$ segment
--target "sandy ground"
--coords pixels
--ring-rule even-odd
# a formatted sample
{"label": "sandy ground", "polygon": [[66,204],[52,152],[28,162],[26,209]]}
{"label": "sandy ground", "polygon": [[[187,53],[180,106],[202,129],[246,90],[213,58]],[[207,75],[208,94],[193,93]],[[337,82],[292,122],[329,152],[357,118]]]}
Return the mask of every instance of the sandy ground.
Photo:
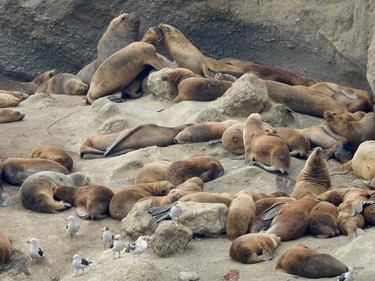
{"label": "sandy ground", "polygon": [[[319,239],[307,236],[283,244],[276,250],[274,260],[252,265],[244,265],[231,260],[228,253],[231,242],[224,235],[211,238],[195,238],[189,243],[185,252],[169,258],[160,258],[149,248],[141,257],[141,262],[123,252],[121,259],[112,260],[112,251],[103,249],[101,242],[101,234],[104,226],[108,226],[116,233],[123,235],[121,222],[111,218],[95,221],[78,220],[81,227],[75,242],[69,242],[66,235],[64,218],[75,213],[74,207],[57,215],[30,212],[19,203],[0,209],[0,228],[12,238],[14,251],[11,263],[0,272],[0,280],[73,280],[75,271],[71,264],[71,258],[76,252],[94,262],[78,280],[125,280],[127,275],[123,272],[137,263],[143,267],[149,265],[159,269],[162,273],[156,280],[179,280],[179,272],[197,272],[202,280],[222,280],[225,273],[233,269],[240,271],[240,280],[294,280],[295,277],[275,272],[274,269],[278,258],[285,249],[296,243],[303,243],[321,252],[331,254],[349,266],[353,266],[357,280],[371,280],[374,273],[372,266],[367,266],[367,261],[373,260],[373,249],[375,242],[375,231],[372,227],[365,230],[366,234],[352,241],[345,236],[328,239]],[[1,159],[5,160],[8,156],[28,157],[34,147],[44,144],[56,145],[64,148],[74,159],[73,171],[82,171],[88,173],[92,183],[108,186],[116,192],[133,178],[143,165],[156,160],[168,160],[173,161],[190,157],[196,154],[206,154],[218,157],[225,168],[225,174],[221,177],[205,184],[205,190],[212,192],[236,192],[243,189],[271,192],[276,191],[276,175],[267,172],[255,167],[245,167],[242,160],[233,160],[223,157],[223,149],[220,144],[212,145],[201,143],[169,146],[164,148],[150,147],[112,158],[89,160],[79,158],[78,149],[87,136],[125,127],[134,124],[153,123],[166,126],[174,126],[192,122],[199,112],[205,110],[210,103],[183,102],[160,112],[155,111],[165,105],[149,95],[120,104],[111,103],[105,98],[90,106],[85,105],[82,97],[76,96],[41,95],[31,97],[19,105],[18,109],[27,115],[23,121],[5,124],[0,124],[0,145]],[[26,268],[28,245],[26,241],[33,237],[37,238],[38,244],[45,250],[45,256],[40,265],[30,268]],[[332,177],[333,186],[364,186],[360,180],[350,173],[343,176]],[[322,122],[319,119],[297,114],[295,123],[305,127]],[[305,161],[293,157],[290,172],[290,178],[296,178]],[[13,195],[17,193],[19,187],[5,184],[5,190]],[[329,160],[330,167],[338,164],[335,160]],[[245,118],[235,118],[241,122]]]}

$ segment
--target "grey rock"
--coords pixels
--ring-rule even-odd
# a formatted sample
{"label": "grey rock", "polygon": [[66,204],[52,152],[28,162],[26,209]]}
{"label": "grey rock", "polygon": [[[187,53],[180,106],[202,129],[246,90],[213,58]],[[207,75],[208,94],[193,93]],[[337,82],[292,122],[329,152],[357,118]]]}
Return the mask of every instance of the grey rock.
{"label": "grey rock", "polygon": [[180,272],[180,280],[185,281],[192,281],[199,280],[200,277],[198,273],[194,272]]}
{"label": "grey rock", "polygon": [[151,94],[158,100],[163,100],[168,101],[173,99],[177,96],[178,92],[176,86],[172,85],[168,82],[164,81],[161,80],[161,76],[163,73],[165,69],[162,69],[158,71],[153,71],[143,80],[142,85],[142,90],[144,94],[144,95]]}

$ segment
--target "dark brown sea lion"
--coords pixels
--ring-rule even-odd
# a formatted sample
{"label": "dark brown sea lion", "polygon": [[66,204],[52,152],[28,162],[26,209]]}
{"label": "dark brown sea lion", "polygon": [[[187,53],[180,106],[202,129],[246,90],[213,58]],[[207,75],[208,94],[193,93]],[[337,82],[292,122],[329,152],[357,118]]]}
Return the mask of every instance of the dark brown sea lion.
{"label": "dark brown sea lion", "polygon": [[343,273],[348,271],[348,268],[341,262],[335,258],[330,255],[326,254],[321,254],[313,250],[302,244],[297,244],[290,247],[285,251],[281,255],[277,262],[275,270],[282,270],[290,274],[302,277],[311,278],[323,278],[334,277],[338,276]]}
{"label": "dark brown sea lion", "polygon": [[78,76],[68,73],[59,73],[54,76],[43,83],[35,92],[36,93],[60,94],[73,95],[85,95],[88,89],[88,85],[83,82]]}
{"label": "dark brown sea lion", "polygon": [[292,128],[284,127],[275,127],[276,134],[280,137],[285,140],[288,146],[290,153],[291,156],[296,156],[302,158],[307,158],[308,156],[308,152],[311,148],[311,144],[309,140],[300,130]]}
{"label": "dark brown sea lion", "polygon": [[45,145],[34,148],[31,153],[31,158],[39,158],[51,160],[59,163],[65,167],[68,171],[71,171],[73,166],[73,160],[70,155],[60,148],[55,146]]}
{"label": "dark brown sea lion", "polygon": [[79,152],[81,157],[86,159],[99,158],[121,155],[134,150],[150,146],[158,146],[162,147],[174,144],[174,137],[189,125],[185,125],[176,127],[164,127],[153,124],[144,124],[142,125],[133,126],[113,133],[91,136],[85,139],[80,148]]}
{"label": "dark brown sea lion", "polygon": [[249,234],[243,235],[234,240],[230,247],[229,254],[231,258],[242,263],[250,264],[262,262],[263,261],[272,259],[273,257],[274,250],[280,245],[281,241],[279,237],[273,234],[258,234],[253,233]]}
{"label": "dark brown sea lion", "polygon": [[336,236],[340,234],[340,232],[337,227],[337,219],[338,215],[337,208],[334,204],[324,201],[320,201],[315,205],[310,214],[309,219],[309,224],[308,231],[310,234],[319,238],[327,238]]}
{"label": "dark brown sea lion", "polygon": [[109,210],[111,217],[116,219],[121,220],[126,217],[137,201],[145,197],[154,196],[163,196],[167,195],[169,191],[176,187],[168,181],[159,181],[161,182],[139,184],[132,186],[126,187],[117,192],[112,198],[110,203]]}
{"label": "dark brown sea lion", "polygon": [[4,108],[0,109],[0,123],[4,123],[20,121],[25,117],[25,114],[22,113],[17,110],[9,108]]}
{"label": "dark brown sea lion", "polygon": [[35,77],[33,81],[29,82],[22,82],[14,80],[9,80],[4,78],[0,78],[0,90],[15,91],[21,92],[29,95],[34,94],[38,87],[44,83],[44,82],[52,77],[57,74],[56,70],[50,70],[45,72],[44,72]]}
{"label": "dark brown sea lion", "polygon": [[90,219],[92,220],[105,218],[109,213],[109,208],[110,202],[115,193],[107,187],[99,185],[87,185],[78,187],[72,186],[61,186],[55,189],[54,194],[54,199],[62,201],[67,202],[71,204],[76,207],[76,212],[78,217],[85,219]]}
{"label": "dark brown sea lion", "polygon": [[135,184],[144,183],[150,183],[154,182],[163,181],[165,178],[165,173],[167,169],[172,163],[173,162],[167,161],[155,161],[145,165],[140,169],[136,175],[135,180]]}
{"label": "dark brown sea lion", "polygon": [[12,246],[12,242],[10,238],[2,231],[0,229],[0,266],[4,264],[9,262],[11,258]]}

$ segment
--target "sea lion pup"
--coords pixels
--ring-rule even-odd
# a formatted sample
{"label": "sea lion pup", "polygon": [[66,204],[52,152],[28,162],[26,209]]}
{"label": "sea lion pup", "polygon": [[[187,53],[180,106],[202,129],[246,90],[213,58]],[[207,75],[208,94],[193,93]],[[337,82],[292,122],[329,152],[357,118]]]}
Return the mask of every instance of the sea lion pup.
{"label": "sea lion pup", "polygon": [[203,180],[199,177],[193,177],[188,179],[184,182],[177,186],[176,187],[176,188],[171,190],[167,195],[171,202],[177,201],[178,200],[182,197],[186,195],[198,192],[202,192],[204,188],[204,184]]}
{"label": "sea lion pup", "polygon": [[85,84],[89,85],[94,74],[97,69],[101,64],[104,60],[117,51],[130,44],[134,42],[139,40],[139,34],[140,18],[138,14],[134,12],[129,13],[123,13],[116,17],[117,18],[112,19],[106,30],[98,42],[97,49],[98,54],[96,58],[91,62],[80,70],[77,75]]}
{"label": "sea lion pup", "polygon": [[19,185],[23,183],[28,177],[37,172],[44,171],[52,171],[65,174],[69,174],[69,171],[62,165],[54,161],[46,159],[24,158],[8,157],[3,163],[3,171],[2,178],[9,183],[15,185]]}
{"label": "sea lion pup", "polygon": [[195,73],[207,78],[211,77],[212,78],[214,77],[216,72],[233,71],[237,73],[241,73],[241,70],[235,67],[214,59],[210,57],[205,56],[187,39],[181,31],[172,26],[167,24],[162,23],[158,25],[157,29],[161,34],[161,38],[159,38],[159,42],[160,42],[165,46],[167,50],[179,67],[189,69]]}
{"label": "sea lion pup", "polygon": [[49,70],[47,71],[42,73],[37,76],[30,82],[22,82],[14,80],[4,79],[6,78],[0,78],[0,89],[3,90],[12,91],[16,91],[24,93],[30,95],[34,94],[38,87],[44,83],[47,80],[53,77],[57,73],[56,70]]}
{"label": "sea lion pup", "polygon": [[4,264],[9,262],[11,257],[12,247],[12,242],[10,238],[2,231],[0,229],[0,266]]}
{"label": "sea lion pup", "polygon": [[20,121],[25,117],[25,114],[22,113],[17,110],[16,110],[9,108],[1,108],[0,111],[0,123],[4,123]]}
{"label": "sea lion pup", "polygon": [[334,83],[326,82],[321,82],[310,86],[310,88],[314,90],[330,96],[335,100],[345,105],[349,112],[354,112],[361,111],[370,112],[374,110],[374,106],[373,102],[372,97],[369,92],[358,89],[348,87],[339,85]]}
{"label": "sea lion pup", "polygon": [[308,156],[308,152],[311,148],[311,144],[308,138],[299,130],[291,128],[285,127],[275,127],[274,130],[275,130],[277,135],[286,141],[287,144],[290,152],[290,156],[294,156],[302,158],[307,158]]}
{"label": "sea lion pup", "polygon": [[285,141],[279,137],[266,132],[262,128],[262,120],[260,114],[256,113],[252,113],[247,119],[244,126],[243,134],[243,138],[245,153],[245,163],[256,163],[266,170],[271,172],[278,171],[287,174],[289,173],[290,161],[289,149]]}
{"label": "sea lion pup", "polygon": [[324,113],[324,118],[330,128],[337,134],[345,138],[357,147],[363,142],[367,140],[375,140],[375,113],[373,112],[366,113],[366,114],[361,120],[357,121],[351,121],[345,120],[347,114],[341,114],[337,112],[333,111],[326,110]]}
{"label": "sea lion pup", "polygon": [[173,85],[177,86],[178,94],[170,103],[177,103],[183,101],[211,101],[215,100],[220,97],[231,87],[233,83],[231,82],[216,79],[208,78],[203,77],[195,73],[189,69],[180,67],[178,68],[173,68],[167,69],[162,73],[161,80],[166,81]]}
{"label": "sea lion pup", "polygon": [[154,124],[143,124],[129,127],[119,131],[107,134],[92,136],[85,139],[80,148],[79,152],[81,157],[85,159],[101,158],[120,155],[141,148],[152,146],[156,146],[163,147],[174,144],[174,140],[175,136],[189,125],[184,125],[176,127],[165,127]]}
{"label": "sea lion pup", "polygon": [[73,95],[82,95],[86,94],[88,89],[88,85],[82,82],[82,81],[78,76],[68,73],[59,73],[54,76],[43,83],[35,92],[36,93],[60,94]]}
{"label": "sea lion pup", "polygon": [[205,122],[197,124],[194,124],[188,127],[183,130],[175,137],[174,142],[180,144],[198,142],[207,142],[211,140],[221,139],[223,134],[226,129],[234,124],[238,124],[239,122],[235,120],[226,120],[221,122]]}
{"label": "sea lion pup", "polygon": [[29,96],[29,95],[22,92],[14,91],[0,90],[0,94],[8,94],[13,96],[17,98],[21,101],[26,100]]}
{"label": "sea lion pup", "polygon": [[238,193],[229,206],[226,223],[226,228],[227,238],[232,241],[241,236],[247,233],[249,226],[251,222],[255,217],[256,210],[253,198],[251,194],[247,190],[243,190]]}
{"label": "sea lion pup", "polygon": [[337,221],[337,225],[339,230],[341,234],[346,235],[350,238],[348,239],[353,239],[359,236],[364,234],[363,228],[365,227],[365,220],[362,214],[360,213],[356,213],[352,211],[353,209],[352,204],[341,203],[337,208],[338,214]]}
{"label": "sea lion pup", "polygon": [[332,256],[327,254],[322,254],[315,251],[302,244],[297,244],[290,247],[285,251],[282,254],[278,260],[275,269],[280,271],[284,271],[290,274],[302,277],[311,278],[323,278],[334,277],[338,276],[343,273],[348,271],[348,268],[341,262]]}
{"label": "sea lion pup", "polygon": [[21,100],[14,96],[6,93],[0,93],[0,108],[14,107],[18,106],[21,101]]}
{"label": "sea lion pup", "polygon": [[58,147],[49,145],[45,145],[34,148],[31,153],[31,158],[37,158],[48,159],[59,163],[65,167],[69,172],[72,170],[73,164],[73,160],[65,151]]}
{"label": "sea lion pup", "polygon": [[165,180],[170,181],[173,185],[177,186],[186,181],[187,179],[198,176],[205,182],[210,181],[219,177],[224,174],[224,168],[220,162],[217,158],[210,156],[198,155],[190,158],[173,162],[168,168],[165,175]]}
{"label": "sea lion pup", "polygon": [[150,183],[154,182],[163,181],[165,178],[165,173],[167,169],[172,163],[173,162],[167,161],[154,161],[143,166],[138,172],[135,177],[135,184],[144,183]]}
{"label": "sea lion pup", "polygon": [[274,250],[280,245],[281,241],[280,237],[273,234],[258,234],[253,233],[249,234],[243,235],[234,240],[230,247],[229,254],[231,258],[242,263],[250,264],[257,263],[267,260],[271,260],[273,257]]}
{"label": "sea lion pup", "polygon": [[105,218],[109,213],[109,205],[111,200],[114,195],[113,191],[107,187],[99,185],[88,185],[79,187],[71,186],[61,186],[55,189],[54,194],[54,199],[66,202],[76,207],[76,213],[80,218],[85,219],[97,220]]}
{"label": "sea lion pup", "polygon": [[329,202],[323,201],[319,201],[314,207],[311,212],[309,216],[309,224],[308,231],[310,234],[319,238],[325,238],[334,237],[340,234],[340,232],[337,227],[337,220],[338,214],[337,207],[333,204]]}
{"label": "sea lion pup", "polygon": [[300,237],[305,234],[309,224],[309,215],[314,206],[317,204],[317,199],[311,195],[307,195],[297,200],[289,202],[282,206],[280,210],[277,215],[273,219],[270,228],[265,232],[268,234],[274,234],[280,237],[282,241],[286,241],[295,239]]}
{"label": "sea lion pup", "polygon": [[265,80],[270,80],[290,85],[298,85],[309,86],[313,85],[318,82],[311,78],[303,76],[299,76],[296,74],[287,70],[275,67],[261,65],[250,62],[232,58],[226,58],[219,60],[227,64],[232,65],[240,69],[244,73],[252,73],[258,77]]}
{"label": "sea lion pup", "polygon": [[137,184],[133,186],[125,187],[119,191],[113,196],[109,207],[110,216],[116,219],[121,220],[126,217],[137,201],[145,197],[154,196],[163,196],[167,195],[169,191],[176,187],[168,181],[159,181],[161,182]]}
{"label": "sea lion pup", "polygon": [[290,86],[282,83],[266,80],[265,79],[265,83],[268,91],[268,95],[271,101],[276,103],[280,103],[284,105],[293,111],[301,113],[318,117],[323,117],[324,110],[330,110],[335,112],[342,113],[347,112],[346,106],[342,105],[329,96],[317,92],[306,87],[301,86],[297,88],[294,86]]}
{"label": "sea lion pup", "polygon": [[318,198],[319,200],[326,201],[333,203],[334,205],[338,206],[343,203],[357,201],[353,203],[358,203],[362,201],[367,201],[374,200],[375,198],[375,191],[366,189],[358,188],[334,188],[332,189],[327,191],[319,195]]}
{"label": "sea lion pup", "polygon": [[116,52],[106,59],[97,69],[91,81],[87,96],[87,102],[91,104],[97,99],[123,89],[127,86],[144,70],[151,67],[159,70],[166,67],[170,67],[171,63],[158,55],[154,46],[145,42],[134,42]]}
{"label": "sea lion pup", "polygon": [[291,196],[292,197],[297,199],[303,196],[308,195],[317,196],[325,192],[331,187],[331,183],[328,164],[324,158],[323,150],[319,147],[316,147],[310,155],[307,160],[304,167],[298,175],[295,187]]}
{"label": "sea lion pup", "polygon": [[241,155],[245,154],[245,152],[243,140],[243,133],[244,123],[239,123],[231,126],[226,129],[223,134],[221,138],[221,142],[224,149],[236,155]]}
{"label": "sea lion pup", "polygon": [[206,192],[202,191],[204,192],[198,192],[186,195],[182,197],[177,201],[180,201],[185,202],[190,201],[202,203],[220,203],[224,204],[229,207],[234,197],[227,193],[220,193],[222,194]]}

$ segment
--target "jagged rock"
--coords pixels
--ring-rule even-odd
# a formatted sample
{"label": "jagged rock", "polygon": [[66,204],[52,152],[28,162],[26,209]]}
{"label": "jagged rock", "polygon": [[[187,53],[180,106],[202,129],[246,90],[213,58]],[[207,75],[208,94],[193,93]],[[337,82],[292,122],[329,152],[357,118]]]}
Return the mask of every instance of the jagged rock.
{"label": "jagged rock", "polygon": [[161,80],[161,76],[163,73],[165,69],[162,69],[158,71],[153,71],[143,80],[142,85],[142,90],[144,94],[144,95],[151,94],[157,99],[160,100],[170,101],[176,97],[178,93],[177,88],[175,85],[171,85],[169,82]]}

